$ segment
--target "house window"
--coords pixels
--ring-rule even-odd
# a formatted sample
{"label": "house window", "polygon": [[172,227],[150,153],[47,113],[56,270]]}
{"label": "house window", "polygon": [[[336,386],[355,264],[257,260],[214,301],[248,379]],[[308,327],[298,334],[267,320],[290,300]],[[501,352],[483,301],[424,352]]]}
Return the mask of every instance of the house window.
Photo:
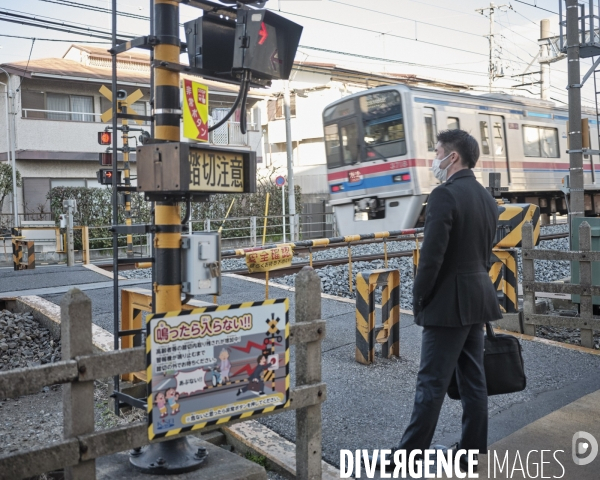
{"label": "house window", "polygon": [[[269,100],[268,104],[269,120],[285,119],[284,100],[284,96],[280,96],[275,100]],[[290,97],[290,113],[291,117],[296,117],[296,95],[292,94]]]}
{"label": "house window", "polygon": [[62,120],[84,122],[94,122],[93,96],[72,95],[51,93],[46,93],[46,102],[47,118],[53,120]]}
{"label": "house window", "polygon": [[523,137],[524,153],[526,157],[559,158],[558,131],[556,128],[552,128],[536,126],[529,126],[523,125]]}

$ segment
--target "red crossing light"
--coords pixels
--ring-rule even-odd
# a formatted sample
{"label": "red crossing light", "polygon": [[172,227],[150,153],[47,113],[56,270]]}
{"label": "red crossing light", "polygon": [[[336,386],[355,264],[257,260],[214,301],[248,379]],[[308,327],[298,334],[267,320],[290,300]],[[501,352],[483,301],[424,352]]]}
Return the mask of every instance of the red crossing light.
{"label": "red crossing light", "polygon": [[111,132],[104,131],[98,133],[98,143],[101,145],[110,145],[112,137]]}

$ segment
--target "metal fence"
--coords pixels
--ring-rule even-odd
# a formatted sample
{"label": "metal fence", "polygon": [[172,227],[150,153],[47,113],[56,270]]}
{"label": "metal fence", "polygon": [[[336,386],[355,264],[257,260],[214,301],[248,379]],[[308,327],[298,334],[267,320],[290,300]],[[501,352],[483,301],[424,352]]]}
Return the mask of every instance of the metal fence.
{"label": "metal fence", "polygon": [[[317,215],[307,214],[264,216],[234,217],[223,219],[190,219],[190,232],[201,232],[220,231],[223,247],[231,248],[252,246],[253,247],[265,244],[305,240],[316,238],[326,238],[338,235],[334,216],[331,212]],[[295,238],[292,238],[290,226],[293,224]]]}

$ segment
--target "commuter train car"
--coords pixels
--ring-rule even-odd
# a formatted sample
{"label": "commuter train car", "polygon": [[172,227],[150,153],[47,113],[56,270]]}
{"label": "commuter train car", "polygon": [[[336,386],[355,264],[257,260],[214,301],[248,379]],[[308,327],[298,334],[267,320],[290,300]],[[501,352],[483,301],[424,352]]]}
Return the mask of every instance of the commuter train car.
{"label": "commuter train car", "polygon": [[[501,185],[509,188],[501,196],[511,202],[538,204],[543,218],[552,213],[566,214],[568,205],[561,190],[562,180],[569,172],[569,158],[567,152],[567,109],[555,107],[554,102],[500,94],[470,95],[396,85],[379,87],[345,97],[326,107],[323,114],[330,203],[334,208],[339,232],[344,235],[411,228],[419,224],[430,192],[439,184],[431,171],[437,131],[458,128],[469,131],[479,142],[481,155],[474,172],[478,181],[487,187],[490,172],[501,172]],[[585,207],[587,216],[600,214],[600,183],[592,155],[585,155],[584,160]],[[598,149],[597,122],[588,111],[583,117],[589,117],[591,149]]]}

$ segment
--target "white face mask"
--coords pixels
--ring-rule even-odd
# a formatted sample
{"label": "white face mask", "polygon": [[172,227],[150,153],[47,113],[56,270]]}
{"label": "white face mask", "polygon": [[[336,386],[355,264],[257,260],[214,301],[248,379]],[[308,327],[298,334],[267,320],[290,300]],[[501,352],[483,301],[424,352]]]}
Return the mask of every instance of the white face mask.
{"label": "white face mask", "polygon": [[453,164],[451,163],[444,169],[440,168],[441,163],[449,157],[453,152],[452,152],[442,159],[434,159],[432,165],[432,170],[435,176],[440,182],[444,183],[447,179],[447,174],[448,168]]}

